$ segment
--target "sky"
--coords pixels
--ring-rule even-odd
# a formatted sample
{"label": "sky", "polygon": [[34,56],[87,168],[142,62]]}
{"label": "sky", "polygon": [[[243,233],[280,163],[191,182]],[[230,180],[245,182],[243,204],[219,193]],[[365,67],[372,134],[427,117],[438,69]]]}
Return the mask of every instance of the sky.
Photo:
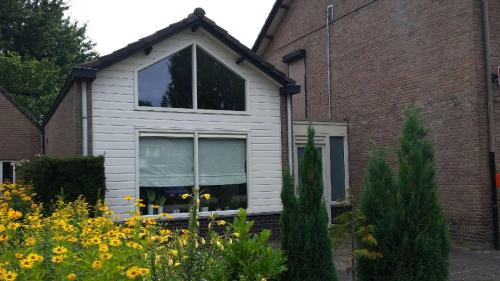
{"label": "sky", "polygon": [[81,23],[87,23],[87,35],[97,44],[95,48],[101,55],[105,55],[165,27],[186,17],[197,7],[203,8],[207,16],[244,44],[251,48],[274,3],[274,0],[152,0],[67,0],[70,7],[67,15]]}

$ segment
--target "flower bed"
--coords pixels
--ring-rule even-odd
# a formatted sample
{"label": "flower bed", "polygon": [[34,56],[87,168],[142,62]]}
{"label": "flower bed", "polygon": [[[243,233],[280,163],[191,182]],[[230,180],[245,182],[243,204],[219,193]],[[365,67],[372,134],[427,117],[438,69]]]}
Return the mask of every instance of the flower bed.
{"label": "flower bed", "polygon": [[[155,220],[141,217],[138,211],[132,213],[121,223],[115,223],[119,219],[101,202],[91,213],[87,203],[81,198],[72,202],[58,201],[54,212],[50,215],[43,215],[41,205],[35,202],[29,186],[8,184],[0,186],[0,280],[91,280],[96,281],[103,280],[200,280],[215,281],[234,280],[263,281],[276,279],[284,269],[284,257],[281,251],[273,249],[267,242],[271,232],[264,231],[256,235],[251,234],[253,223],[246,220],[246,213],[242,209],[232,224],[212,216],[207,235],[201,236],[198,232],[198,212],[200,201],[209,199],[209,195],[205,194],[201,196],[196,193],[183,196],[192,201],[189,222],[189,228],[177,230],[168,228],[168,214],[162,214],[166,223],[159,223]],[[143,202],[127,196],[124,200],[139,207]],[[214,231],[215,225],[224,229],[222,233]]]}

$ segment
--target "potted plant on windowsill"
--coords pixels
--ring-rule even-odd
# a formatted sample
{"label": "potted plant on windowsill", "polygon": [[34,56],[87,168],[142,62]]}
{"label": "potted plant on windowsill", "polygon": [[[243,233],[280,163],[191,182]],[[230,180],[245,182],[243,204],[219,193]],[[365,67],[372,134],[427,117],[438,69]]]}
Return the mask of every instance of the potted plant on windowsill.
{"label": "potted plant on windowsill", "polygon": [[154,201],[156,197],[156,193],[153,191],[151,190],[147,192],[148,203],[147,204],[147,214],[149,215],[153,215],[154,213],[154,209],[153,207]]}
{"label": "potted plant on windowsill", "polygon": [[168,212],[167,211],[167,207],[164,205],[166,201],[166,197],[162,196],[160,196],[158,200],[158,205],[160,206],[159,211],[159,212],[164,213]]}

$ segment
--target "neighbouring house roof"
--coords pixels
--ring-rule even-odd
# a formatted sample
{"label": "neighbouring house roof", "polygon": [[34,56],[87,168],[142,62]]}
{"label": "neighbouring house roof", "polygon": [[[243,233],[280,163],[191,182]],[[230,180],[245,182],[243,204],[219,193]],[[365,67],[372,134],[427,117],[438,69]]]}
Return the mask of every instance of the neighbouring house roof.
{"label": "neighbouring house roof", "polygon": [[274,32],[278,26],[280,21],[286,13],[289,8],[289,5],[292,0],[276,0],[263,26],[260,31],[256,40],[252,48],[252,51],[260,55],[267,45],[269,43],[265,41],[271,40]]}
{"label": "neighbouring house roof", "polygon": [[41,129],[41,125],[31,113],[17,102],[17,100],[2,87],[0,85],[0,94],[2,94],[16,109],[24,115],[26,119],[27,119],[32,123],[38,128]]}
{"label": "neighbouring house roof", "polygon": [[240,57],[235,63],[240,63],[245,60],[252,64],[284,87],[280,87],[280,94],[295,94],[300,92],[300,85],[296,85],[296,82],[267,62],[253,51],[241,43],[213,21],[205,16],[205,11],[200,8],[196,8],[193,13],[186,18],[154,33],[146,37],[140,39],[122,48],[88,63],[84,64],[79,67],[74,68],[44,121],[44,125],[48,122],[62,100],[66,94],[69,87],[76,80],[94,80],[97,72],[138,52],[143,51],[150,51],[155,44],[168,38],[190,27],[194,32],[198,28],[202,28],[238,54]]}

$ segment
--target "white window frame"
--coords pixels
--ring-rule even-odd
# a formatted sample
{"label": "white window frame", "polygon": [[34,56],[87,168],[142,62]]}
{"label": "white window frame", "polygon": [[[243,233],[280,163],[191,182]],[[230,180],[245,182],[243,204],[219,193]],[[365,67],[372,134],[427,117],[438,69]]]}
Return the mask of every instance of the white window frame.
{"label": "white window frame", "polygon": [[[193,163],[194,185],[198,186],[199,181],[198,164],[198,142],[199,138],[211,138],[220,139],[224,138],[231,139],[246,139],[246,169],[247,185],[246,189],[247,203],[247,213],[250,213],[251,209],[251,163],[250,159],[251,153],[251,138],[249,132],[216,131],[191,130],[181,131],[169,131],[163,130],[159,131],[151,130],[136,130],[136,180],[135,197],[140,199],[139,166],[139,143],[141,137],[154,137],[177,138],[193,138],[193,143],[194,147],[193,152]],[[200,217],[207,217],[214,213],[221,216],[231,216],[237,214],[238,210],[223,210],[219,211],[199,212]],[[179,213],[175,214],[169,214],[174,218],[187,218],[189,214],[187,213]],[[158,217],[161,215],[141,215],[144,217]]]}
{"label": "white window frame", "polygon": [[3,163],[6,162],[10,162],[13,170],[13,183],[17,182],[16,181],[16,173],[15,164],[14,166],[15,161],[13,160],[0,160],[0,183],[3,183]]}
{"label": "white window frame", "polygon": [[[196,41],[191,41],[172,51],[167,53],[160,58],[150,62],[146,65],[134,71],[134,98],[135,110],[140,111],[172,112],[179,113],[213,114],[232,115],[250,115],[249,86],[248,80],[242,72],[234,68],[223,62],[223,59],[217,57],[207,50],[211,49]],[[191,47],[192,55],[192,98],[193,108],[179,108],[157,107],[139,106],[138,73],[142,70],[188,47]],[[241,111],[228,110],[198,109],[197,92],[197,47],[201,48],[205,52],[239,77],[244,80],[245,86],[245,110]]]}
{"label": "white window frame", "polygon": [[[329,217],[331,220],[331,207],[336,206],[340,206],[346,204],[350,204],[348,189],[350,185],[349,180],[348,140],[347,133],[347,124],[343,123],[329,122],[314,122],[310,123],[306,121],[296,121],[294,124],[293,151],[294,179],[296,183],[296,187],[298,187],[298,147],[305,147],[307,143],[307,128],[310,124],[314,128],[316,133],[315,138],[315,146],[322,149],[322,156],[323,180],[324,188],[323,195]],[[330,137],[344,137],[344,155],[345,177],[345,189],[346,199],[343,201],[336,201],[332,200],[331,187],[331,178],[330,141]]]}

